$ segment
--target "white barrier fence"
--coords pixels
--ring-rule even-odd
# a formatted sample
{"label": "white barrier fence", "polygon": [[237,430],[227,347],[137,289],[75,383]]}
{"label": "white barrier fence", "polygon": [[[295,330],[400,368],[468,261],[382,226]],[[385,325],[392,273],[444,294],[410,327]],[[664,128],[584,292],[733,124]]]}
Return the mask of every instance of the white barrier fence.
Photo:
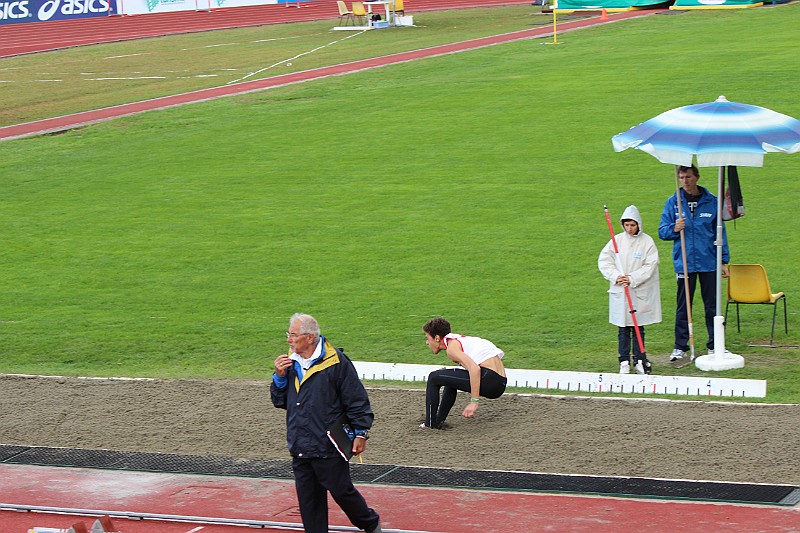
{"label": "white barrier fence", "polygon": [[[700,396],[765,398],[766,394],[766,380],[739,379],[711,377],[673,376],[627,374],[518,369],[506,369],[509,387],[516,387],[594,393],[608,392],[619,393],[662,394]],[[415,364],[363,362],[353,362],[361,379],[372,380],[391,380],[417,382],[424,382],[431,371],[444,367],[440,365],[423,365]]]}

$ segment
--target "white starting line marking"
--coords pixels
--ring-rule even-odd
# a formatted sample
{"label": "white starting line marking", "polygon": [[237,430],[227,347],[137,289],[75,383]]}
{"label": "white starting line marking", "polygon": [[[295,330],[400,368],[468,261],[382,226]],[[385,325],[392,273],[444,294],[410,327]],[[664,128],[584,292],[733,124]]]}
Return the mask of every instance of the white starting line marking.
{"label": "white starting line marking", "polygon": [[[589,393],[601,393],[606,392],[617,393],[662,394],[700,396],[766,398],[766,380],[740,379],[712,377],[647,375],[518,369],[506,369],[508,386],[525,388],[548,389]],[[440,365],[426,365],[394,363],[361,362],[353,361],[360,378],[368,380],[426,381],[429,373],[444,367]]]}

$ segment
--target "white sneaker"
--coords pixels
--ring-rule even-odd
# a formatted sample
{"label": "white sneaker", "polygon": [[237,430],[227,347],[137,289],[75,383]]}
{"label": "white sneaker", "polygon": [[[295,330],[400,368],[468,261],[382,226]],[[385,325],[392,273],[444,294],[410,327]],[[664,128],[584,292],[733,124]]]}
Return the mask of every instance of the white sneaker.
{"label": "white sneaker", "polygon": [[635,366],[636,373],[641,375],[645,374],[645,372],[642,361],[637,361],[637,362]]}
{"label": "white sneaker", "polygon": [[620,368],[619,373],[622,374],[628,374],[630,371],[630,363],[626,361],[620,363]]}
{"label": "white sneaker", "polygon": [[676,350],[675,348],[670,356],[670,361],[675,361],[683,358],[688,354],[684,351],[676,348]]}

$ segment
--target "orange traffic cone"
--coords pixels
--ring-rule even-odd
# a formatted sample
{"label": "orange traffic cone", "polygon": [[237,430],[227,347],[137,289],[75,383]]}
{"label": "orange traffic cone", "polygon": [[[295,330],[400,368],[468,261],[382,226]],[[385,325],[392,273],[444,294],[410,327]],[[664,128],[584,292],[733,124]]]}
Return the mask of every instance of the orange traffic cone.
{"label": "orange traffic cone", "polygon": [[608,14],[605,8],[603,8],[601,12],[600,20],[609,20]]}

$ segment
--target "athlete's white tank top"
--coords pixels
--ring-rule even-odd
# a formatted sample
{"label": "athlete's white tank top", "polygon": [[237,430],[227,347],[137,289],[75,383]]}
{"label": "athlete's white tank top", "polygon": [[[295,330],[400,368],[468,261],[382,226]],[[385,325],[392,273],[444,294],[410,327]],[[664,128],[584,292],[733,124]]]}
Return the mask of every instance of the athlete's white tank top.
{"label": "athlete's white tank top", "polygon": [[475,363],[479,365],[483,362],[495,356],[502,358],[505,354],[491,342],[485,339],[477,337],[459,335],[459,334],[450,333],[443,338],[444,344],[448,347],[450,342],[454,340],[461,344],[462,351],[468,355]]}

